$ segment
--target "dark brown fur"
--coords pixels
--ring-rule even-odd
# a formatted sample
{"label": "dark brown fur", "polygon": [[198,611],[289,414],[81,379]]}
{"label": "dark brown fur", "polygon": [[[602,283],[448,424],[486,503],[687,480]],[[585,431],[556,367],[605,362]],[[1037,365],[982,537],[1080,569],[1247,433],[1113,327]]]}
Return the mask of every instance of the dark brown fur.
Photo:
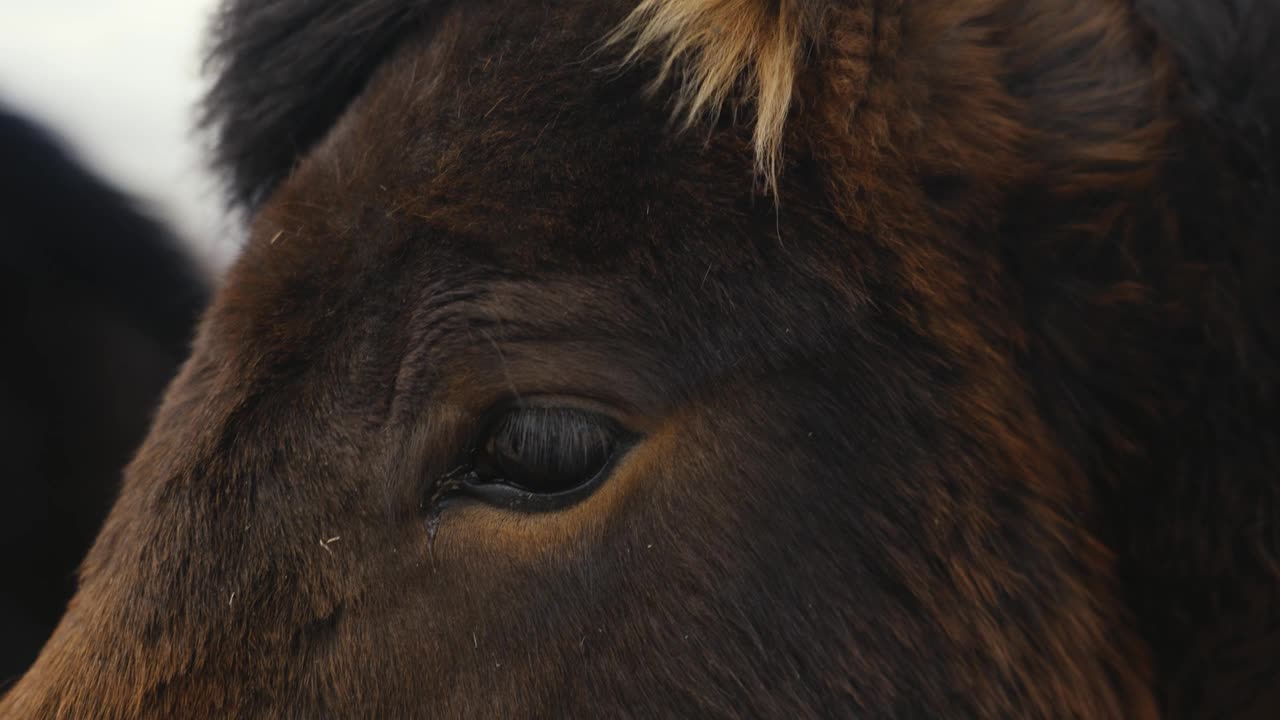
{"label": "dark brown fur", "polygon": [[[1280,12],[1240,0],[1209,10],[1188,0],[1126,4],[1117,0],[801,2],[806,37],[773,197],[758,194],[749,107],[731,104],[699,133],[673,133],[662,99],[644,93],[654,65],[617,66],[624,49],[602,44],[632,3],[497,1],[406,5],[382,0],[340,10],[309,2],[231,3],[222,32],[223,71],[211,106],[236,198],[260,202],[247,250],[229,276],[83,571],[80,594],[38,663],[0,708],[12,716],[597,717],[633,716],[1274,717],[1280,710],[1280,603],[1275,210],[1271,36]],[[515,393],[586,398],[643,437],[592,496],[557,513],[521,514],[439,492],[487,411]]]}

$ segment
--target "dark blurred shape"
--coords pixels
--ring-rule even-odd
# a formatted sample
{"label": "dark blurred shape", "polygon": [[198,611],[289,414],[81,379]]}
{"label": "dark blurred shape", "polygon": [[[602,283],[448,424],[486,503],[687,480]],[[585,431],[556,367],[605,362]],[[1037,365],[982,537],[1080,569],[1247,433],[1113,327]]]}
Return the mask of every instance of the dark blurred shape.
{"label": "dark blurred shape", "polygon": [[75,587],[76,567],[92,542],[116,494],[120,473],[143,437],[160,395],[188,352],[194,324],[208,297],[207,281],[180,248],[172,232],[139,211],[129,199],[87,171],[45,131],[0,104],[0,558],[0,690],[23,673],[57,623]]}

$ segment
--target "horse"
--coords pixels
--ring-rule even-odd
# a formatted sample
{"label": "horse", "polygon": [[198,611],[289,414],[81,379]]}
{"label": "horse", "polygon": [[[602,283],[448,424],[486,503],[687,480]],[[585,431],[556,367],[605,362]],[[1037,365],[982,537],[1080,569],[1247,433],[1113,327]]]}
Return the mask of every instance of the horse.
{"label": "horse", "polygon": [[0,294],[5,342],[0,361],[0,445],[6,465],[0,480],[0,638],[0,686],[16,679],[29,666],[59,620],[75,587],[75,569],[93,540],[114,499],[121,472],[143,437],[161,393],[187,352],[195,322],[207,296],[207,281],[166,227],[88,169],[50,133],[13,109],[0,107]]}
{"label": "horse", "polygon": [[1254,0],[423,0],[227,0],[215,21],[205,116],[231,203],[248,214],[248,244],[223,280],[79,576],[79,590],[37,662],[0,704],[0,717],[907,717],[1274,718],[1280,710],[1280,465],[1277,201],[1280,8]]}

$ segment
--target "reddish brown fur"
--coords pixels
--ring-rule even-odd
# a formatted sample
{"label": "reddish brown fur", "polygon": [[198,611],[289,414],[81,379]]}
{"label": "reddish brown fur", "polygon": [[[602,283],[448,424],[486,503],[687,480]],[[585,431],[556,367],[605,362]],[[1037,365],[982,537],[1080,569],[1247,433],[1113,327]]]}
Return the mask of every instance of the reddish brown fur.
{"label": "reddish brown fur", "polygon": [[[1275,364],[1270,296],[1240,261],[1274,267],[1266,185],[1249,185],[1251,171],[1194,96],[1184,48],[1119,0],[792,2],[812,16],[781,146],[775,198],[755,193],[752,126],[726,115],[704,136],[671,132],[667,109],[642,93],[655,65],[610,74],[625,51],[599,47],[632,4],[509,2],[432,6],[429,30],[413,31],[291,172],[237,163],[237,148],[263,146],[270,137],[226,140],[242,198],[280,182],[255,217],[252,240],[205,320],[195,355],[173,387],[117,507],[84,567],[81,594],[39,662],[0,708],[12,716],[685,716],[1274,717],[1278,605]],[[643,438],[594,494],[562,511],[531,515],[449,498],[445,478],[487,410],[514,394],[546,394],[600,407]]]}

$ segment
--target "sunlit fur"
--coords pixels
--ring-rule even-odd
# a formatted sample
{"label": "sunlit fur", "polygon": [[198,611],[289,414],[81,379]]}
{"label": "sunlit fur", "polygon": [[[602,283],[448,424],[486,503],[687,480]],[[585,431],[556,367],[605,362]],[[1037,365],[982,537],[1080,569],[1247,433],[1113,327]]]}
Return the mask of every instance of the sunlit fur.
{"label": "sunlit fur", "polygon": [[818,4],[804,0],[761,2],[757,0],[643,0],[609,39],[611,43],[631,42],[627,62],[654,50],[662,55],[655,88],[676,75],[675,109],[687,126],[721,112],[730,100],[752,108],[755,114],[753,138],[757,168],[770,187],[774,186],[786,119],[791,108],[798,74],[816,22],[822,19],[813,13]]}

